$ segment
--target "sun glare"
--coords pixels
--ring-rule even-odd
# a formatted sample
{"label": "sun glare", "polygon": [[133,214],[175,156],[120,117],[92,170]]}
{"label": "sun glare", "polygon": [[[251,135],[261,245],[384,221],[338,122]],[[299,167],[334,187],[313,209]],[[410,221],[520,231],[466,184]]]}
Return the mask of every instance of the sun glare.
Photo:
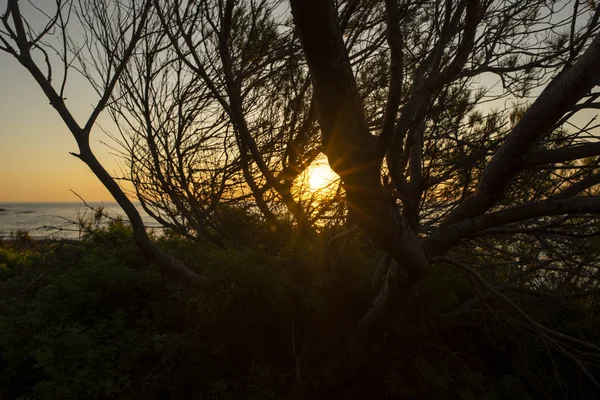
{"label": "sun glare", "polygon": [[301,201],[321,202],[331,198],[335,195],[337,188],[337,184],[341,179],[330,167],[325,155],[321,154],[298,176],[294,183],[292,190],[294,196]]}
{"label": "sun glare", "polygon": [[308,183],[310,191],[317,191],[326,187],[336,180],[339,177],[334,173],[326,162],[322,162],[310,166],[308,172]]}

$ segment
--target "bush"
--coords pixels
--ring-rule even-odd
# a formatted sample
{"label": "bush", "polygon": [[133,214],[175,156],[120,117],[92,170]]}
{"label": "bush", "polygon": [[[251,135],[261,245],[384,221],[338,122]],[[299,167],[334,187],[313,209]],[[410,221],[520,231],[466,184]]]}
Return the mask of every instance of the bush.
{"label": "bush", "polygon": [[[371,301],[369,278],[378,255],[375,249],[360,235],[348,239],[344,252],[341,247],[331,248],[326,234],[310,239],[294,238],[276,249],[261,244],[223,248],[209,243],[192,242],[170,233],[158,239],[158,244],[201,273],[209,274],[222,282],[213,292],[201,292],[174,281],[140,255],[133,242],[131,228],[119,220],[91,232],[80,245],[52,245],[37,249],[0,248],[0,398],[171,399],[280,399],[291,393],[296,366],[292,348],[292,327],[301,326],[300,338],[315,351],[314,364],[318,366],[329,349],[336,347]],[[477,309],[451,318],[442,316],[476,294],[461,274],[434,266],[432,276],[424,281],[402,320],[367,358],[357,378],[341,387],[333,385],[322,396],[333,399],[390,398],[428,399],[593,398],[599,394],[568,358],[554,352],[555,371],[543,345],[527,331],[518,331],[503,319]],[[600,328],[597,303],[591,300],[557,301],[550,306],[523,299],[521,305],[547,325],[589,339],[597,338]],[[509,319],[517,317],[503,311]]]}
{"label": "bush", "polygon": [[[157,273],[135,271],[120,264],[117,259],[99,251],[85,252],[83,248],[70,251],[66,254],[57,252],[46,255],[46,259],[38,265],[37,272],[44,271],[44,264],[67,263],[75,256],[77,264],[49,273],[39,286],[15,298],[3,298],[0,304],[0,345],[3,374],[0,378],[0,385],[8,397],[31,396],[38,398],[100,398],[128,392],[133,381],[143,376],[139,366],[144,358],[152,355],[153,349],[146,335],[154,330],[153,305],[161,296],[161,282]],[[17,283],[23,287],[23,282],[18,275],[1,283],[0,293],[5,294]]]}
{"label": "bush", "polygon": [[[290,361],[286,351],[288,347],[285,289],[278,284],[282,263],[278,256],[270,256],[262,249],[221,249],[168,236],[158,242],[190,263],[230,282],[220,287],[216,293],[201,293],[172,281],[143,258],[133,245],[130,228],[120,223],[113,223],[90,234],[81,245],[49,247],[42,253],[28,253],[10,249],[0,249],[0,259],[11,273],[3,275],[0,284],[0,398],[144,398],[182,398],[203,396],[239,398],[239,394],[251,386],[257,398],[275,398],[283,383],[277,364],[283,357],[285,365]],[[271,332],[274,337],[266,341],[265,332]],[[40,276],[33,286],[27,286]]]}
{"label": "bush", "polygon": [[16,232],[11,232],[10,239],[12,243],[12,246],[18,249],[25,249],[38,247],[36,241],[30,236],[28,231],[19,228]]}

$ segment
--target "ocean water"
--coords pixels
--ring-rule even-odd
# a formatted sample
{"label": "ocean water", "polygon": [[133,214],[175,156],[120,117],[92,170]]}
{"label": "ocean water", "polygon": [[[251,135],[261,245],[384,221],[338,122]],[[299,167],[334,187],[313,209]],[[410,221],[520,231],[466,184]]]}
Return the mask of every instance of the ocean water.
{"label": "ocean water", "polygon": [[[81,219],[93,219],[94,212],[80,202],[58,203],[0,203],[0,239],[9,239],[12,232],[19,230],[27,230],[32,237],[39,239],[54,238],[77,239],[81,237],[81,231],[77,222]],[[112,217],[120,216],[127,220],[124,213],[117,203],[87,203],[94,207],[103,206],[105,213]],[[141,215],[145,225],[149,228],[159,228],[159,224],[142,209],[140,205],[135,204]]]}

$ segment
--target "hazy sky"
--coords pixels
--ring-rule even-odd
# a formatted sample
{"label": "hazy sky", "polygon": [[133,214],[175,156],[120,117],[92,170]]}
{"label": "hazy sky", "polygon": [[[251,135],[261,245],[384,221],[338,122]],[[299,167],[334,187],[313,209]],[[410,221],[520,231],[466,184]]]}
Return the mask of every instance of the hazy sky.
{"label": "hazy sky", "polygon": [[[76,192],[86,200],[93,201],[112,201],[111,196],[92,174],[84,163],[68,153],[77,149],[75,140],[28,72],[12,57],[0,51],[0,202],[17,201],[79,201],[71,190]],[[70,86],[67,95],[67,104],[79,118],[79,123],[91,109],[94,98],[83,80],[80,79]],[[97,151],[97,155],[110,172],[118,172],[118,165],[105,146],[99,143],[99,139],[104,139],[101,132],[96,128],[92,134],[92,146]],[[110,124],[104,117],[100,123]]]}
{"label": "hazy sky", "polygon": [[[112,201],[112,198],[83,162],[68,153],[78,151],[75,140],[33,79],[16,60],[0,51],[0,202],[21,201],[79,201],[71,189],[88,201]],[[67,90],[67,104],[81,124],[89,114],[96,99],[85,80],[72,74],[73,80]],[[112,156],[108,148],[98,141],[107,139],[97,127],[92,131],[92,145],[99,159],[113,175],[119,175],[120,170],[116,157]],[[106,127],[111,127],[111,121],[105,116],[101,116],[99,123]],[[597,113],[587,112],[585,116],[579,115],[579,122],[586,121]]]}
{"label": "hazy sky", "polygon": [[[83,162],[68,153],[77,151],[77,145],[72,135],[29,73],[10,55],[0,51],[0,202],[19,201],[79,201],[73,190],[87,201],[113,201],[111,196]],[[84,124],[98,98],[87,81],[72,70],[66,88],[66,104],[80,125]],[[107,140],[101,130],[96,127],[92,131],[91,144],[96,155],[110,173],[120,175],[116,157],[112,156],[109,149],[99,142]],[[22,13],[36,30],[46,25],[47,19],[27,2],[20,2]],[[54,85],[60,85],[60,64],[53,63]],[[49,7],[45,10],[52,14],[55,10],[54,2],[36,2],[36,7]],[[97,122],[110,129],[112,124],[110,118],[101,115]],[[74,17],[70,22],[71,33],[82,28]],[[0,13],[5,13],[7,0],[0,0]],[[45,67],[42,61],[39,66],[45,73]]]}
{"label": "hazy sky", "polygon": [[[0,202],[19,201],[79,201],[71,189],[88,201],[113,201],[111,197],[83,162],[68,153],[77,151],[76,142],[31,76],[15,59],[0,51]],[[68,107],[82,125],[88,116],[97,98],[85,80],[73,72],[70,76],[66,94]],[[92,133],[91,144],[98,157],[108,171],[114,175],[120,175],[117,160],[99,140],[107,140],[97,126]],[[589,111],[577,117],[577,122],[582,125],[598,113]],[[97,122],[111,130],[111,121],[105,116],[101,116]],[[0,0],[0,12],[4,12],[7,0]],[[23,2],[23,7],[27,7],[27,3]]]}

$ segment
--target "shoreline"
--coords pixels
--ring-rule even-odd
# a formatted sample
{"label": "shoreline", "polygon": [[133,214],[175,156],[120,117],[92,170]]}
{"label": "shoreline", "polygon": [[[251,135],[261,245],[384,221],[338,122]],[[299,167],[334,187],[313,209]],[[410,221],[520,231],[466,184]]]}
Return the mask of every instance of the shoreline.
{"label": "shoreline", "polygon": [[18,247],[21,249],[37,249],[45,247],[54,244],[77,245],[84,244],[83,240],[79,239],[71,239],[61,238],[57,239],[47,238],[42,238],[38,239],[34,238],[25,241],[21,240],[9,239],[0,239],[0,248],[11,248]]}

